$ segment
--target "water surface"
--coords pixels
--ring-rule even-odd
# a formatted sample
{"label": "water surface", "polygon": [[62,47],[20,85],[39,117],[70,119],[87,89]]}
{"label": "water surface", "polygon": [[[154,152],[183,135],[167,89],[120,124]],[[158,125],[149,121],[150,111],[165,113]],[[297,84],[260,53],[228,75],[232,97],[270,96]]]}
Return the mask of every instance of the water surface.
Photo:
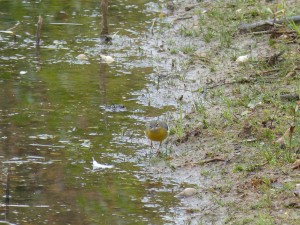
{"label": "water surface", "polygon": [[[1,221],[14,224],[162,224],[172,222],[173,212],[178,202],[173,196],[172,189],[174,185],[171,181],[155,178],[145,170],[146,157],[150,150],[143,133],[145,121],[161,115],[172,107],[167,106],[157,108],[149,102],[145,103],[138,100],[151,82],[150,77],[155,74],[151,58],[146,56],[148,50],[146,36],[160,6],[148,0],[110,1],[109,16],[109,28],[111,34],[118,32],[114,37],[112,44],[103,44],[99,38],[101,17],[99,0],[77,1],[73,0],[57,1],[1,1],[0,11],[0,30],[7,31],[12,27],[15,35],[4,32],[0,33],[0,149],[2,194]],[[35,43],[36,23],[39,14],[43,17],[42,40],[40,48],[36,48]],[[114,166],[114,168],[93,170],[92,157],[100,163]],[[110,64],[101,63],[99,54],[112,56],[116,61]],[[77,60],[78,54],[85,54],[89,60]]]}

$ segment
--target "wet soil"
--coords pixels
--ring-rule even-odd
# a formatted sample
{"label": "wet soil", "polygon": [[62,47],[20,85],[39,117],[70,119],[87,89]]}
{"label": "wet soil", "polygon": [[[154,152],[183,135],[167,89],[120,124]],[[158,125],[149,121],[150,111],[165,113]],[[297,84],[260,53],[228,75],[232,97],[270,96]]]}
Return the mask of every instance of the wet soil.
{"label": "wet soil", "polygon": [[[294,100],[284,101],[277,96],[283,93],[299,94],[299,56],[299,36],[291,41],[287,33],[281,33],[281,37],[272,38],[272,33],[238,33],[238,25],[242,22],[251,22],[271,17],[262,13],[261,10],[275,7],[275,3],[264,2],[259,6],[254,3],[239,3],[228,1],[188,1],[168,2],[164,5],[166,14],[164,20],[167,25],[159,32],[149,36],[149,40],[156,48],[158,52],[152,52],[157,68],[156,86],[149,87],[149,96],[160,102],[172,102],[177,108],[176,112],[164,116],[171,128],[171,133],[165,148],[160,156],[151,158],[151,165],[149,169],[156,177],[170,178],[182,184],[175,193],[179,192],[188,187],[195,187],[199,192],[195,195],[181,200],[186,210],[178,213],[178,224],[300,224],[300,199],[295,192],[300,181],[299,167],[295,166],[299,153],[299,132],[297,128],[299,121],[298,102]],[[286,135],[293,139],[293,144],[285,142],[280,146],[274,142],[286,133],[293,123],[297,129]],[[282,56],[278,57],[272,65],[268,65],[268,59],[282,50],[286,53]],[[235,60],[239,57],[247,54],[251,55],[251,60],[240,63]],[[224,17],[227,24],[215,24],[217,16]],[[230,40],[226,40],[226,34],[220,34],[222,28],[229,33]],[[285,110],[291,106],[296,114],[290,114]],[[286,1],[292,6],[295,1]],[[286,154],[290,154],[291,158],[287,159]],[[209,38],[210,31],[213,37]]]}

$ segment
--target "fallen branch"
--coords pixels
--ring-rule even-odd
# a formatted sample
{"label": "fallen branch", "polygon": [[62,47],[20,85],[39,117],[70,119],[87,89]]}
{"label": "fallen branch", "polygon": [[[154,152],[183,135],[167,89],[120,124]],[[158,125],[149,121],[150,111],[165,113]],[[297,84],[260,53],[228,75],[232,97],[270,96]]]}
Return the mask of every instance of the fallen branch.
{"label": "fallen branch", "polygon": [[190,16],[189,16],[187,17],[179,17],[173,20],[173,22],[175,22],[179,20],[185,20],[194,18]]}
{"label": "fallen branch", "polygon": [[276,25],[285,23],[291,21],[296,22],[294,23],[300,22],[300,15],[296,15],[298,16],[294,16],[287,18],[282,18],[278,20],[274,19],[265,20],[252,23],[243,23],[238,26],[238,31],[239,29],[240,33],[244,33],[270,30],[271,29]]}

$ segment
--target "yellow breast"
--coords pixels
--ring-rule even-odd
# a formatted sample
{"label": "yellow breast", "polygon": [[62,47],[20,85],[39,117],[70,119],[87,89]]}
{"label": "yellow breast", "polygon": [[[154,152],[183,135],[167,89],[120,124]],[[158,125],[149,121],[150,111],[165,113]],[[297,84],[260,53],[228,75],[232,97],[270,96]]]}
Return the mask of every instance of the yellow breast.
{"label": "yellow breast", "polygon": [[164,140],[168,135],[168,130],[163,127],[158,127],[160,128],[151,129],[147,128],[145,132],[147,137],[151,140],[154,141],[158,141],[160,142]]}

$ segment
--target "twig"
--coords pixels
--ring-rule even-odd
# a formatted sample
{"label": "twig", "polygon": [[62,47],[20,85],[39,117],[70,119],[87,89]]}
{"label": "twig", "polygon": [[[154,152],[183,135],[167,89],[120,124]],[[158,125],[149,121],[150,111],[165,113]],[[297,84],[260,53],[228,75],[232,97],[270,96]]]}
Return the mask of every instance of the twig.
{"label": "twig", "polygon": [[174,22],[178,20],[185,20],[194,18],[190,16],[189,16],[187,17],[179,17],[175,19],[174,19],[173,23]]}
{"label": "twig", "polygon": [[152,24],[150,28],[152,36],[153,34],[154,36],[154,31],[153,30],[156,20],[154,17]]}
{"label": "twig", "polygon": [[268,30],[274,27],[274,25],[283,24],[290,21],[294,21],[296,23],[300,21],[300,15],[296,15],[298,16],[294,16],[287,18],[282,18],[278,20],[271,19],[267,20],[259,21],[252,23],[243,23],[238,26],[238,30],[242,33],[247,33],[253,31],[263,31]]}
{"label": "twig", "polygon": [[220,157],[214,157],[214,158],[203,160],[200,162],[198,163],[200,164],[204,164],[212,162],[221,161],[226,161],[226,160]]}
{"label": "twig", "polygon": [[19,20],[14,26],[8,29],[10,31],[16,29],[20,24]]}
{"label": "twig", "polygon": [[113,39],[119,32],[120,31],[118,31],[114,33],[111,38]]}
{"label": "twig", "polygon": [[53,25],[63,25],[78,26],[83,26],[83,24],[79,23],[68,23],[62,22],[64,23],[58,22],[53,22],[48,24]]}
{"label": "twig", "polygon": [[259,71],[255,74],[259,76],[260,76],[268,74],[273,72],[277,72],[280,70],[278,69],[273,69],[271,70]]}
{"label": "twig", "polygon": [[40,44],[41,33],[42,25],[43,20],[41,16],[38,16],[37,30],[36,35],[36,46],[39,46]]}
{"label": "twig", "polygon": [[220,83],[209,86],[207,86],[207,89],[211,89],[221,86],[225,85],[229,85],[237,83],[242,84],[249,83],[257,81],[257,79],[256,78],[252,78],[251,76],[249,77],[241,77],[235,80],[228,82],[223,81],[223,83]]}
{"label": "twig", "polygon": [[101,0],[101,4],[100,4],[102,15],[102,22],[101,26],[102,28],[101,35],[105,35],[104,36],[109,34],[108,27],[108,0]]}
{"label": "twig", "polygon": [[8,169],[6,177],[6,183],[5,198],[5,203],[8,204],[9,204],[10,198],[10,184],[9,186],[10,182],[10,172]]}

